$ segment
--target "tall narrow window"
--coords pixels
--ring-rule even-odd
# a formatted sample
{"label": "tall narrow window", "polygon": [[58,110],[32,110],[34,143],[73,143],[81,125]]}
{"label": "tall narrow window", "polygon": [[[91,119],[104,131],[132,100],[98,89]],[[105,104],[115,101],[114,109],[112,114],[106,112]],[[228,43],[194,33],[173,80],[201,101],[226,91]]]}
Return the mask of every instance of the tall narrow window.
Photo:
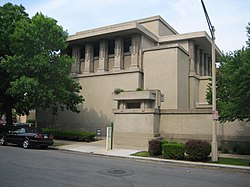
{"label": "tall narrow window", "polygon": [[85,57],[85,45],[81,45],[80,53],[81,55],[80,54],[80,59],[84,59]]}
{"label": "tall narrow window", "polygon": [[98,57],[99,55],[99,43],[95,43],[94,46],[94,57]]}
{"label": "tall narrow window", "polygon": [[115,52],[115,41],[109,41],[108,46],[108,54],[114,54]]}
{"label": "tall narrow window", "polygon": [[124,43],[124,51],[125,53],[130,52],[131,42],[131,38],[125,38]]}

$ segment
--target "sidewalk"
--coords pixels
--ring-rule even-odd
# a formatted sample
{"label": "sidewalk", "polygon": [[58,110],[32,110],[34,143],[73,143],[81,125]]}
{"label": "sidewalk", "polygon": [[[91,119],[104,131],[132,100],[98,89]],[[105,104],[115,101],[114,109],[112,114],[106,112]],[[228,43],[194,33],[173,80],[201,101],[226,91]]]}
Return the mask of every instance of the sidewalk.
{"label": "sidewalk", "polygon": [[[130,147],[119,147],[119,149],[115,148],[111,150],[106,150],[106,144],[105,140],[100,140],[93,142],[88,143],[84,142],[65,141],[63,140],[54,140],[55,144],[54,148],[61,150],[73,151],[86,153],[99,155],[110,156],[127,158],[159,162],[172,163],[176,163],[186,165],[200,166],[213,167],[224,168],[233,169],[244,170],[248,172],[250,172],[250,167],[230,165],[216,164],[199,162],[195,162],[176,160],[164,159],[147,157],[143,157],[131,156],[131,154],[141,151],[146,150],[146,148]],[[224,154],[220,154],[220,157],[229,158],[237,158],[246,159],[250,160],[250,155],[240,155]]]}
{"label": "sidewalk", "polygon": [[106,141],[104,140],[100,140],[93,142],[88,143],[84,142],[78,142],[59,140],[55,140],[54,139],[55,143],[64,144],[66,144],[61,146],[56,146],[57,149],[73,151],[88,153],[95,154],[106,155],[111,156],[130,157],[131,154],[141,151],[140,149],[132,147],[125,147],[118,149],[115,148],[111,150],[106,150]]}

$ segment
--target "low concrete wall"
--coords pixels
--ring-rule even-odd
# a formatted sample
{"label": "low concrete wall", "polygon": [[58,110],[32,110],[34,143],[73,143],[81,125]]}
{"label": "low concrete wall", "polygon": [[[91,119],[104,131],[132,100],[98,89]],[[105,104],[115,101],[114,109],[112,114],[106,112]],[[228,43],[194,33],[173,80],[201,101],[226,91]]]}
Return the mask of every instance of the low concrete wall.
{"label": "low concrete wall", "polygon": [[[180,141],[185,141],[191,139],[198,139],[212,141],[212,123],[211,110],[207,109],[182,110],[161,110],[160,133],[161,137],[165,138],[169,140]],[[228,123],[217,123],[217,137],[218,141],[225,141],[223,140],[231,141],[243,141],[250,142],[250,123],[236,121],[232,123],[226,122]]]}
{"label": "low concrete wall", "polygon": [[133,110],[129,109],[131,110],[125,110],[121,112],[120,110],[114,110],[115,115],[114,120],[114,144],[118,146],[123,145],[128,146],[132,146],[147,147],[148,145],[148,141],[154,138],[155,137],[159,137],[159,122],[160,118],[158,110],[156,112],[155,109],[151,109],[151,111],[143,111],[145,112]]}

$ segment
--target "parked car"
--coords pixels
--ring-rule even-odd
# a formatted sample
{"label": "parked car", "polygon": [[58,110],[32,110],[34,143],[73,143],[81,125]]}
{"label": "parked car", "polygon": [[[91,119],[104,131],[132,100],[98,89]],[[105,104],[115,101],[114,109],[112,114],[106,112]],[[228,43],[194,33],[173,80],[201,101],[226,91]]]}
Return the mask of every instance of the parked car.
{"label": "parked car", "polygon": [[31,127],[27,125],[20,125],[13,127],[13,129],[12,130],[2,134],[1,136],[0,143],[2,145],[6,145],[9,143],[16,144],[23,147],[25,149],[29,148],[32,146],[38,145],[39,146],[42,148],[46,148],[49,146],[53,145],[53,136],[47,134],[42,132],[43,131],[36,129],[38,128]]}

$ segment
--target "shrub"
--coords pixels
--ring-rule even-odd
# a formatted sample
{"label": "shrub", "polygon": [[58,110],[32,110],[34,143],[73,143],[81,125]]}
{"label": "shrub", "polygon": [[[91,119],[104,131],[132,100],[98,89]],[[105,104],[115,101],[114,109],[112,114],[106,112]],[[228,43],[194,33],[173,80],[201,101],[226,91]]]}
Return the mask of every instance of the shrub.
{"label": "shrub", "polygon": [[157,156],[162,154],[161,140],[159,139],[152,139],[154,140],[150,140],[148,144],[149,144],[148,151],[150,156]]}
{"label": "shrub", "polygon": [[53,135],[55,139],[69,140],[76,141],[87,141],[85,142],[93,141],[95,136],[95,133],[91,132],[72,131],[68,130],[52,129],[48,128],[44,128],[43,131],[44,132],[48,133]]}
{"label": "shrub", "polygon": [[161,140],[161,148],[163,144],[168,143],[168,141],[166,140]]}
{"label": "shrub", "polygon": [[25,121],[27,122],[25,123],[30,123],[35,124],[36,120],[34,119],[29,119]]}
{"label": "shrub", "polygon": [[207,159],[210,154],[211,150],[211,147],[209,143],[205,141],[197,140],[191,140],[187,142],[186,141],[185,147],[185,151],[187,155],[187,159],[189,160],[198,161],[203,161]]}
{"label": "shrub", "polygon": [[240,143],[236,143],[233,147],[233,152],[237,154],[244,155],[250,155],[250,144],[244,143],[246,142],[242,142]]}
{"label": "shrub", "polygon": [[138,91],[143,91],[143,89],[139,87],[135,90]]}
{"label": "shrub", "polygon": [[171,159],[177,159],[179,160],[184,159],[184,144],[178,143],[174,143],[175,142],[171,143],[166,143],[162,145],[163,153],[164,158]]}
{"label": "shrub", "polygon": [[115,88],[114,93],[116,94],[120,94],[118,93],[124,92],[124,90],[119,88]]}

